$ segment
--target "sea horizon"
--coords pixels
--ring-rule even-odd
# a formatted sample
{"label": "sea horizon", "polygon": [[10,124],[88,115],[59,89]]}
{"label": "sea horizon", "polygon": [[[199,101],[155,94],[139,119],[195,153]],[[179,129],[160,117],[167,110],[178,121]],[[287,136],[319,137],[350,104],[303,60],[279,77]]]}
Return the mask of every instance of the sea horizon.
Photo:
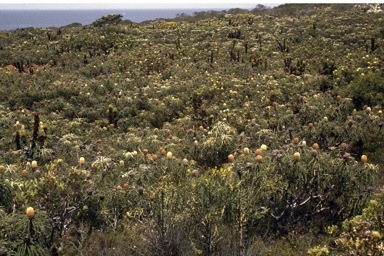
{"label": "sea horizon", "polygon": [[41,9],[1,9],[0,5],[0,30],[5,31],[31,27],[38,28],[62,27],[75,23],[79,23],[83,25],[90,25],[94,21],[108,14],[119,14],[123,15],[123,20],[128,20],[137,23],[159,19],[171,19],[176,18],[176,15],[184,13],[188,15],[192,15],[196,12],[207,11],[223,11],[229,9],[223,8],[211,8],[206,9],[194,8],[168,8],[122,9]]}

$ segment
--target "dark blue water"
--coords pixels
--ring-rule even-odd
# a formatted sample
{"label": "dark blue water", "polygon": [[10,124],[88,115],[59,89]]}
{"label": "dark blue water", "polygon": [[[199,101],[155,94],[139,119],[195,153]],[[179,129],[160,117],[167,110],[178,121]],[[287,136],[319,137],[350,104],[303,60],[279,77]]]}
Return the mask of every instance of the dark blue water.
{"label": "dark blue water", "polygon": [[[177,13],[183,13],[191,15],[195,12],[212,10],[211,9],[145,9],[147,10],[133,9],[129,10],[123,9],[115,10],[109,9],[111,10],[0,10],[0,30],[13,30],[18,28],[37,27],[59,27],[71,24],[76,22],[84,25],[88,25],[105,15],[112,14],[119,14],[123,15],[123,20],[130,20],[134,22],[140,22],[148,20],[154,20],[158,18],[175,18]],[[223,9],[212,9],[218,11]]]}

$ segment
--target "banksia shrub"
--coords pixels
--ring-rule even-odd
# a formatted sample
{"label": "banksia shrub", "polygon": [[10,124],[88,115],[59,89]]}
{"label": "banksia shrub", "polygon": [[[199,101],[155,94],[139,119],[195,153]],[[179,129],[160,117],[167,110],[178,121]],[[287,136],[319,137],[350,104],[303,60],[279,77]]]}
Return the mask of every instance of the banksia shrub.
{"label": "banksia shrub", "polygon": [[[270,194],[273,199],[260,203],[269,209],[265,217],[271,223],[282,227],[278,232],[285,232],[294,227],[295,222],[301,220],[309,224],[308,229],[318,228],[326,223],[333,223],[359,212],[370,195],[366,188],[372,184],[377,172],[377,166],[367,165],[362,169],[362,165],[354,160],[353,156],[340,150],[343,154],[333,156],[326,152],[317,150],[312,147],[303,147],[293,144],[287,144],[278,149],[272,149],[256,156],[256,160],[247,155],[237,160],[235,166],[244,166],[238,175],[243,179],[246,172],[250,175],[269,173],[269,179],[281,182],[283,187]],[[262,166],[253,163],[263,162]],[[360,203],[351,205],[356,200]]]}
{"label": "banksia shrub", "polygon": [[214,124],[211,129],[198,147],[199,152],[197,161],[203,165],[208,166],[218,166],[228,161],[228,157],[231,153],[235,151],[235,143],[237,140],[236,134],[230,134],[230,131],[234,129],[225,122],[220,121]]}
{"label": "banksia shrub", "polygon": [[[382,193],[378,193],[371,199],[363,210],[361,214],[353,217],[344,221],[340,229],[331,227],[327,227],[327,232],[331,235],[338,235],[335,239],[331,241],[327,248],[328,252],[346,255],[381,255],[384,253],[384,249],[382,245],[383,232],[384,224],[382,220],[384,219],[384,197]],[[310,251],[314,251],[313,247]],[[315,253],[310,255],[316,255]]]}
{"label": "banksia shrub", "polygon": [[2,207],[5,211],[5,212],[9,213],[12,211],[12,207],[13,203],[14,192],[13,192],[9,182],[5,181],[0,174],[0,207]]}

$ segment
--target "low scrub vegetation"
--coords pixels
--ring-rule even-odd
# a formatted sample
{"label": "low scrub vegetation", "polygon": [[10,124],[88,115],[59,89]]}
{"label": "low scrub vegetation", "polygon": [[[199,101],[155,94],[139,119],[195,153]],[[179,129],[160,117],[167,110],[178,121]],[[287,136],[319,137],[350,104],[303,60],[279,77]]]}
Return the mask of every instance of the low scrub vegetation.
{"label": "low scrub vegetation", "polygon": [[0,255],[318,255],[379,255],[383,254],[383,125],[383,17],[379,5],[284,5],[271,9],[259,5],[252,11],[234,9],[226,12],[197,13],[193,16],[179,15],[176,19],[148,21],[140,24],[121,21],[122,15],[108,15],[87,26],[78,24],[57,28],[31,28],[0,32],[0,127]]}

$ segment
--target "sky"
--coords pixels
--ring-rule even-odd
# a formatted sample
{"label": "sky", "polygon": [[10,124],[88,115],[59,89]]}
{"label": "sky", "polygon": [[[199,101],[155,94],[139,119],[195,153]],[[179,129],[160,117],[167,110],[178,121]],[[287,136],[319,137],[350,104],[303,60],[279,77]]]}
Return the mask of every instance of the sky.
{"label": "sky", "polygon": [[135,0],[131,1],[121,0],[95,0],[91,1],[87,0],[68,0],[64,2],[57,1],[52,4],[52,0],[0,0],[0,10],[3,9],[120,9],[124,8],[131,9],[140,9],[179,8],[177,9],[194,8],[202,9],[209,8],[235,8],[252,9],[258,4],[262,4],[268,6],[277,6],[286,3],[363,3],[367,1],[338,1],[334,2],[326,1],[302,1],[298,0],[294,1],[288,0],[277,0],[269,1],[265,0],[260,2],[249,0],[190,0],[185,1],[177,0],[165,0],[161,1],[157,0]]}
{"label": "sky", "polygon": [[[115,0],[107,1],[103,0],[93,1],[82,0],[74,1],[69,0],[64,3],[56,2],[41,0],[36,1],[16,0],[12,1],[7,0],[3,1],[0,1],[0,9],[91,9],[104,9],[127,8],[145,9],[170,8],[237,8],[242,8],[247,9],[254,8],[258,3],[248,0],[233,1],[226,0],[216,1],[212,0],[208,1],[204,0],[186,1],[163,0],[163,1],[154,0],[128,1]],[[283,3],[278,0],[275,2],[270,2],[260,3],[269,6],[273,5],[276,6]]]}

